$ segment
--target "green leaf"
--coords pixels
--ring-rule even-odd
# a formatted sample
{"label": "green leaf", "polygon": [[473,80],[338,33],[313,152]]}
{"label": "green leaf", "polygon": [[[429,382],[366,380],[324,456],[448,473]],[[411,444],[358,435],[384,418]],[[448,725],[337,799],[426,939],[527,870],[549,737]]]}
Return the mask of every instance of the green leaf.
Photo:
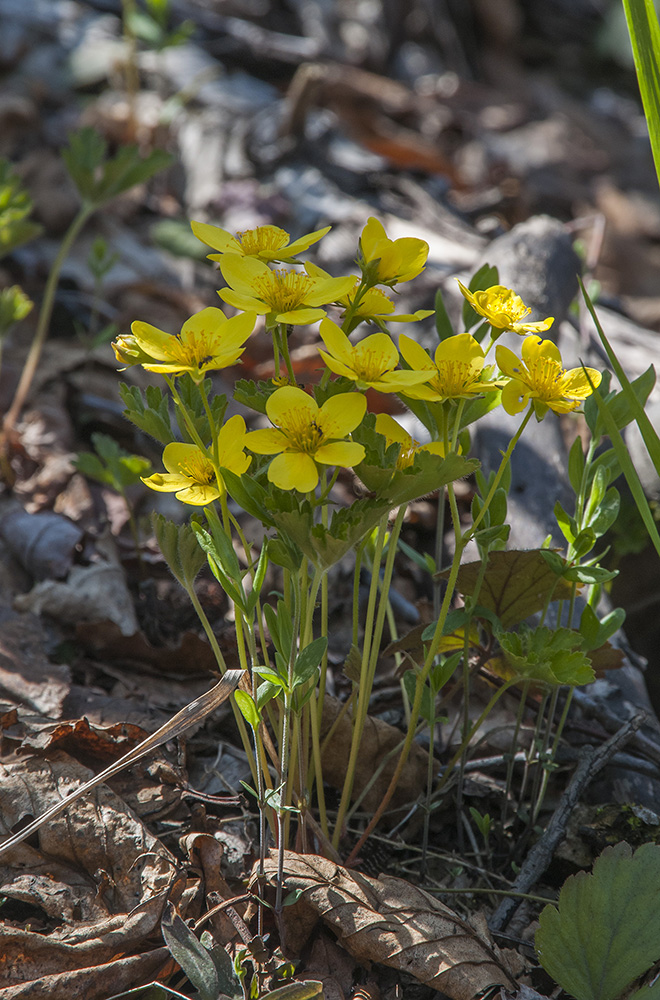
{"label": "green leaf", "polygon": [[623,4],[631,40],[636,71],[649,133],[649,137],[657,174],[660,180],[660,27],[657,14],[652,0],[623,0]]}
{"label": "green leaf", "polygon": [[[428,684],[425,684],[422,691],[422,698],[420,712],[422,719],[430,726],[434,724],[435,710],[435,702]],[[403,676],[403,681],[407,696],[412,705],[415,697],[418,674],[413,670],[407,670]]]}
{"label": "green leaf", "polygon": [[582,645],[582,637],[579,632],[564,628],[550,629],[542,625],[533,629],[523,623],[518,632],[497,633],[506,665],[521,679],[539,681],[550,686],[565,685],[575,686],[593,683],[595,676],[588,657],[576,648]]}
{"label": "green leaf", "polygon": [[568,463],[568,471],[569,481],[573,490],[577,495],[580,491],[585,467],[585,457],[583,445],[581,437],[577,435],[569,452]]}
{"label": "green leaf", "polygon": [[272,380],[256,382],[252,380],[240,379],[235,383],[233,397],[236,402],[246,406],[255,411],[265,415],[268,398],[277,390],[278,386],[274,384]]}
{"label": "green leaf", "polygon": [[314,676],[326,651],[328,642],[326,637],[322,636],[314,640],[298,653],[295,661],[293,670],[294,680],[293,686],[295,688],[305,683]]}
{"label": "green leaf", "polygon": [[172,956],[182,969],[199,994],[200,1000],[217,1000],[221,991],[219,979],[215,964],[209,953],[202,945],[175,910],[173,905],[168,901],[165,906],[161,927],[164,940]]}
{"label": "green leaf", "polygon": [[442,292],[439,288],[435,296],[435,325],[439,340],[443,341],[454,335],[454,330],[445,306]]}
{"label": "green leaf", "polygon": [[178,525],[159,514],[153,513],[151,519],[154,532],[162,554],[171,571],[180,584],[186,589],[190,588],[206,561],[206,555],[200,547],[194,531],[189,525],[185,524]]}
{"label": "green leaf", "polygon": [[589,525],[597,538],[602,536],[614,523],[618,516],[620,508],[620,495],[618,491],[615,487],[611,487],[607,492],[600,505],[593,515]]}
{"label": "green leaf", "polygon": [[563,576],[566,581],[577,582],[586,584],[603,583],[613,579],[618,575],[618,571],[609,571],[601,567],[595,566],[573,566],[568,568],[564,571]]}
{"label": "green leaf", "polygon": [[568,992],[578,1000],[615,1000],[660,958],[660,908],[658,904],[658,887],[660,883],[660,847],[651,843],[644,844],[633,854],[629,845],[624,842],[605,849],[594,864],[592,874],[580,873],[568,879],[561,890],[557,907],[548,904],[542,912],[536,937],[538,957],[545,970]]}
{"label": "green leaf", "polygon": [[234,692],[234,697],[241,713],[249,725],[256,731],[260,723],[260,719],[259,712],[251,695],[240,689]]}
{"label": "green leaf", "polygon": [[569,543],[573,543],[577,534],[577,524],[574,518],[567,513],[560,502],[556,501],[554,508],[554,514],[558,525],[564,536]]}
{"label": "green leaf", "polygon": [[165,445],[174,440],[169,414],[169,397],[165,395],[158,386],[148,386],[144,397],[138,387],[119,383],[119,393],[126,408],[123,412],[125,417],[141,430]]}
{"label": "green leaf", "polygon": [[609,412],[607,405],[595,391],[591,396],[595,401],[599,411],[599,415],[609,435],[618,460],[650,538],[659,556],[660,554],[660,536],[640,481],[620,432]]}

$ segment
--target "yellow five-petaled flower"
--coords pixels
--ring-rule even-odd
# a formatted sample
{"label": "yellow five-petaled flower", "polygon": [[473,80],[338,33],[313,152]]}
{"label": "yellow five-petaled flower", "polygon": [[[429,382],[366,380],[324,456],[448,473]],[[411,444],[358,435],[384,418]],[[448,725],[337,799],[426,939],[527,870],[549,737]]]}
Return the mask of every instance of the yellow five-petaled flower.
{"label": "yellow five-petaled flower", "polygon": [[464,333],[446,339],[437,346],[433,361],[422,347],[410,338],[402,334],[399,339],[399,349],[407,364],[419,371],[426,371],[429,376],[424,383],[401,391],[410,398],[432,401],[441,401],[448,399],[468,398],[481,393],[496,390],[499,384],[483,377],[485,358],[483,350],[477,341],[470,334]]}
{"label": "yellow five-petaled flower", "polygon": [[363,391],[369,388],[373,388],[381,392],[405,392],[429,378],[431,373],[424,371],[407,371],[395,370],[400,360],[396,347],[388,334],[382,333],[372,334],[353,346],[345,333],[332,321],[326,317],[320,325],[320,334],[328,351],[318,350],[330,370],[355,382],[358,389]]}
{"label": "yellow five-petaled flower", "polygon": [[360,249],[359,261],[364,273],[370,277],[370,284],[382,284],[391,285],[408,281],[419,275],[424,268],[428,257],[429,247],[425,241],[412,237],[393,240],[388,239],[384,227],[377,219],[370,217],[361,234],[359,245]]}
{"label": "yellow five-petaled flower", "polygon": [[220,268],[223,276],[230,287],[221,289],[218,293],[223,300],[238,309],[251,311],[266,316],[267,327],[272,327],[277,323],[300,325],[312,324],[325,316],[325,310],[321,306],[336,301],[353,286],[354,280],[352,276],[333,278],[329,277],[321,278],[308,271],[296,271],[284,269],[271,270],[263,261],[250,257],[240,257],[235,254],[226,254],[221,259]]}
{"label": "yellow five-petaled flower", "polygon": [[[197,506],[207,505],[224,494],[226,489],[220,473],[216,475],[216,470],[209,451],[202,451],[196,444],[172,442],[165,447],[162,458],[167,472],[155,474],[142,480],[149,488],[162,492],[174,492],[181,502]],[[243,475],[253,459],[245,453],[246,428],[243,416],[235,415],[225,423],[218,434],[217,445],[217,464],[220,469],[224,468],[238,475]]]}
{"label": "yellow five-petaled flower", "polygon": [[245,343],[253,330],[256,318],[255,312],[247,312],[228,319],[219,308],[207,307],[189,318],[184,324],[179,335],[171,335],[145,322],[136,321],[131,325],[132,336],[119,337],[113,346],[118,359],[130,363],[140,363],[148,371],[177,375],[188,372],[197,384],[202,381],[207,371],[224,368],[235,363],[245,349]]}
{"label": "yellow five-petaled flower", "polygon": [[461,292],[477,313],[485,318],[493,330],[501,333],[511,331],[521,335],[539,333],[548,330],[554,322],[554,316],[541,321],[527,322],[526,317],[530,315],[531,310],[514,291],[501,285],[492,286],[485,290],[471,291],[458,280]]}
{"label": "yellow five-petaled flower", "polygon": [[280,489],[307,492],[314,490],[319,480],[318,464],[351,467],[361,462],[365,454],[364,446],[345,439],[360,423],[366,411],[366,400],[358,393],[344,393],[330,397],[320,408],[312,397],[297,387],[285,386],[275,391],[269,398],[266,405],[267,415],[273,424],[272,428],[248,432],[246,440],[247,447],[258,454],[275,455],[268,469],[268,479]]}
{"label": "yellow five-petaled flower", "polygon": [[306,250],[329,232],[329,226],[290,242],[290,235],[284,229],[271,225],[264,225],[240,232],[235,235],[219,227],[193,221],[191,227],[196,237],[202,242],[220,252],[216,254],[208,254],[209,259],[220,262],[227,253],[245,257],[254,257],[266,263],[275,261],[284,262],[291,262],[296,255]]}
{"label": "yellow five-petaled flower", "polygon": [[575,368],[567,371],[563,368],[560,352],[554,343],[536,336],[528,336],[522,344],[522,361],[509,349],[501,345],[496,348],[496,359],[501,371],[509,378],[502,391],[502,404],[507,413],[519,413],[531,402],[538,420],[542,419],[549,408],[560,414],[572,411],[600,384],[601,374],[593,368]]}

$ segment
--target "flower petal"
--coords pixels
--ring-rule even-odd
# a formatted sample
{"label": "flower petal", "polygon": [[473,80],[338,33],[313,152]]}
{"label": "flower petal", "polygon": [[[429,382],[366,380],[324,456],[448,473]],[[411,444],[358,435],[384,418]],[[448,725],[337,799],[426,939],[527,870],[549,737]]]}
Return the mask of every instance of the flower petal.
{"label": "flower petal", "polygon": [[363,229],[360,238],[360,243],[363,256],[367,261],[375,259],[374,251],[377,244],[382,241],[387,239],[386,233],[382,223],[374,217],[370,217],[367,223]]}
{"label": "flower petal", "polygon": [[346,335],[337,324],[328,318],[326,318],[320,323],[319,332],[321,337],[328,350],[334,357],[350,367],[353,359],[353,346]]}
{"label": "flower petal", "polygon": [[318,308],[302,307],[286,312],[274,314],[277,322],[297,325],[310,325],[325,317],[325,310]]}
{"label": "flower petal", "polygon": [[561,368],[562,360],[559,350],[552,340],[543,340],[540,336],[532,335],[526,338],[523,342],[521,351],[522,359],[530,369],[540,358],[546,358],[558,363]]}
{"label": "flower petal", "polygon": [[171,343],[173,339],[171,335],[146,322],[134,321],[131,326],[132,333],[139,347],[154,360],[161,361],[172,361]]}
{"label": "flower petal", "polygon": [[235,254],[228,254],[220,263],[220,269],[226,282],[235,291],[245,295],[254,295],[259,293],[255,283],[270,273],[268,265],[258,259],[249,257],[241,257]]}
{"label": "flower petal", "polygon": [[344,467],[352,467],[359,464],[365,458],[365,448],[360,444],[355,442],[341,441],[329,443],[321,446],[316,452],[314,457],[316,461],[328,465],[336,465]]}
{"label": "flower petal", "polygon": [[521,360],[508,348],[502,345],[497,345],[496,350],[496,359],[500,370],[506,375],[512,378],[516,378],[521,373],[523,366]]}
{"label": "flower petal", "polygon": [[222,495],[216,484],[205,485],[189,481],[189,485],[187,487],[176,494],[176,498],[180,501],[184,503],[196,506],[204,506],[212,502]]}
{"label": "flower petal", "polygon": [[342,277],[323,279],[317,280],[306,296],[306,303],[311,306],[318,306],[340,300],[342,296],[348,294],[354,286],[355,278],[350,275]]}
{"label": "flower petal", "polygon": [[223,301],[237,309],[248,312],[253,312],[259,315],[265,315],[270,311],[270,307],[259,299],[249,295],[237,292],[230,288],[222,288],[217,293]]}
{"label": "flower petal", "polygon": [[268,399],[266,405],[267,415],[273,424],[278,425],[283,421],[291,410],[305,411],[310,422],[315,418],[319,411],[318,406],[313,398],[301,389],[293,386],[284,386],[273,393]]}
{"label": "flower petal", "polygon": [[308,454],[300,452],[289,452],[276,456],[271,463],[268,470],[268,479],[277,487],[283,490],[290,490],[295,489],[301,492],[309,492],[315,489],[319,479],[318,472],[314,461]]}
{"label": "flower petal", "polygon": [[284,450],[288,445],[288,438],[279,429],[273,428],[269,428],[248,432],[245,437],[245,445],[252,451],[258,454],[276,454]]}
{"label": "flower petal", "polygon": [[353,370],[353,369],[339,361],[319,348],[319,353],[328,368],[335,374],[357,381],[357,376]]}
{"label": "flower petal", "polygon": [[163,492],[174,492],[186,487],[190,484],[190,479],[186,476],[179,474],[156,473],[151,476],[142,478],[142,482],[150,488],[156,491]]}
{"label": "flower petal", "polygon": [[[566,372],[562,381],[562,392],[566,396],[578,399],[585,399],[593,392],[592,387],[597,388],[601,382],[602,376],[600,372],[591,368],[586,368],[589,379],[586,378],[585,371],[581,368],[575,368]],[[591,384],[588,383],[590,378]]]}
{"label": "flower petal", "polygon": [[483,366],[485,356],[482,348],[473,336],[468,333],[463,333],[448,338],[441,342],[435,352],[435,359],[437,366],[442,361],[462,361],[468,363],[477,362],[479,372]]}
{"label": "flower petal", "polygon": [[527,385],[517,379],[513,378],[502,388],[501,402],[504,409],[508,414],[513,415],[521,412],[526,407],[530,397],[530,391]]}
{"label": "flower petal", "polygon": [[332,439],[344,437],[355,429],[363,419],[366,411],[366,398],[358,393],[342,393],[331,397],[323,404],[317,418],[317,423],[323,431],[326,438]]}
{"label": "flower petal", "polygon": [[392,442],[409,445],[411,437],[399,423],[388,414],[380,413],[376,416],[375,425],[376,431],[388,439],[388,445]]}
{"label": "flower petal", "polygon": [[191,228],[194,234],[200,241],[209,246],[224,253],[228,253],[241,254],[241,249],[240,244],[232,234],[221,228],[199,222],[191,221]]}
{"label": "flower petal", "polygon": [[418,343],[402,333],[399,337],[399,350],[408,365],[414,370],[434,370],[435,366],[432,360],[427,353]]}

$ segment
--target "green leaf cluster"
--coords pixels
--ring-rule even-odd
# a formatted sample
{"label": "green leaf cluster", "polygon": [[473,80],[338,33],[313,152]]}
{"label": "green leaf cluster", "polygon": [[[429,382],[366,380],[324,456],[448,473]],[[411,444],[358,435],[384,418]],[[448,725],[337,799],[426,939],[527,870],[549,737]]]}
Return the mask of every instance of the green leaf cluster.
{"label": "green leaf cluster", "polygon": [[145,157],[141,156],[136,145],[121,146],[113,157],[109,155],[107,141],[92,127],[85,127],[69,135],[69,146],[62,151],[63,160],[83,202],[91,208],[97,208],[136,185],[144,183],[172,162],[172,157],[163,150],[154,150]]}
{"label": "green leaf cluster", "polygon": [[13,170],[8,160],[0,157],[0,258],[11,252],[18,247],[40,235],[42,227],[28,219],[33,207],[32,200],[22,184],[20,179]]}
{"label": "green leaf cluster", "polygon": [[144,457],[128,453],[110,436],[96,432],[92,437],[95,453],[81,451],[74,462],[75,467],[84,475],[112,488],[123,495],[128,486],[132,486],[149,473],[151,463]]}
{"label": "green leaf cluster", "polygon": [[563,628],[552,630],[544,626],[532,628],[522,623],[518,632],[500,632],[498,636],[503,657],[507,665],[520,679],[540,682],[551,687],[562,685],[576,686],[592,683],[596,678],[588,658],[581,650],[582,636],[574,630]]}

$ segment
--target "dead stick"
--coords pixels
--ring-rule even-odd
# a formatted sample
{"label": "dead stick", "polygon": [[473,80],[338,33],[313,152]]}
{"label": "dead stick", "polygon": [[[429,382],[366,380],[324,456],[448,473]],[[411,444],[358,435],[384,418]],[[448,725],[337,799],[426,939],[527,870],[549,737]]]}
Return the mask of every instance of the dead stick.
{"label": "dead stick", "polygon": [[[598,748],[585,746],[575,771],[544,833],[529,852],[517,877],[511,887],[512,892],[527,893],[535,885],[550,863],[557,847],[563,838],[570,817],[578,803],[585,788],[620,748],[626,744],[647,719],[645,713],[638,713],[621,727],[614,735]],[[507,898],[498,907],[489,922],[490,931],[500,931],[507,925],[519,903],[517,899]]]}

